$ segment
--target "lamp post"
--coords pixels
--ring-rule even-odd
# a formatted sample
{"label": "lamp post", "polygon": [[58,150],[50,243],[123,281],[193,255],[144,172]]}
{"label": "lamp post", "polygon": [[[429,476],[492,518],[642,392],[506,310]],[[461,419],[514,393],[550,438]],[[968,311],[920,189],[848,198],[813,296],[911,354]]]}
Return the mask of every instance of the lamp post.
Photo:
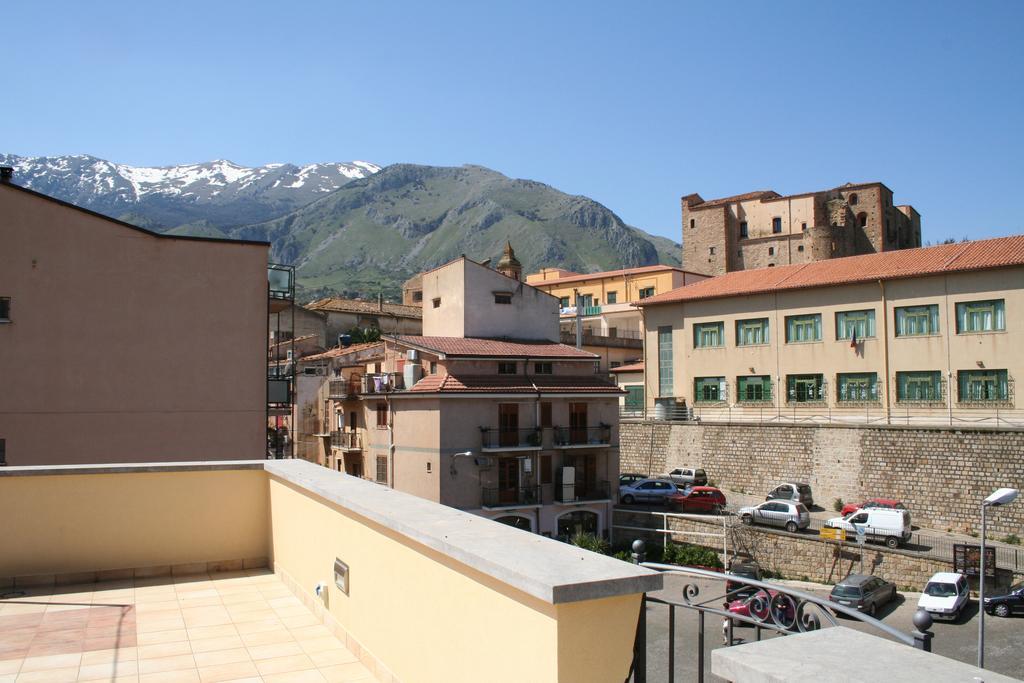
{"label": "lamp post", "polygon": [[1016,489],[1010,488],[1001,488],[992,493],[981,504],[981,519],[982,523],[981,538],[979,591],[979,622],[977,668],[984,668],[984,630],[985,604],[985,576],[986,572],[985,561],[986,539],[986,508],[990,506],[996,507],[1013,502],[1020,492]]}

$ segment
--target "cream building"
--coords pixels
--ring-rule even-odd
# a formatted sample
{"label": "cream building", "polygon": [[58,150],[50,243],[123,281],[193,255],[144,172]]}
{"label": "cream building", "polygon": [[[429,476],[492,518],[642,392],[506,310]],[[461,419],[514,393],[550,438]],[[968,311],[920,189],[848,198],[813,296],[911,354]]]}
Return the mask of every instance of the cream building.
{"label": "cream building", "polygon": [[684,403],[703,419],[822,420],[902,424],[931,423],[990,425],[1024,424],[1014,393],[1015,378],[1024,376],[1024,356],[1018,351],[1024,341],[1024,235],[727,274],[642,301],[645,320],[647,357],[645,375],[646,406],[666,416]]}

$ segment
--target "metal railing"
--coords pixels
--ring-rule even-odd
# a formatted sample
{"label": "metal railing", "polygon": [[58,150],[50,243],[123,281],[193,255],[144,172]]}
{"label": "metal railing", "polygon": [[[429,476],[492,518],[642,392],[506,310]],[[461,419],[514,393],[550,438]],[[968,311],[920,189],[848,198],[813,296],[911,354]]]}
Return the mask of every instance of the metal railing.
{"label": "metal railing", "polygon": [[605,425],[592,427],[564,427],[560,426],[553,429],[555,447],[595,445],[611,445],[611,426]]}
{"label": "metal railing", "polygon": [[358,395],[361,389],[361,383],[357,377],[353,379],[333,379],[329,381],[329,398],[334,399],[352,397]]}
{"label": "metal railing", "polygon": [[[649,673],[656,680],[675,681],[677,648],[676,627],[676,613],[678,609],[694,611],[697,617],[696,638],[684,639],[696,645],[696,679],[702,683],[705,679],[706,617],[710,615],[722,619],[724,648],[735,644],[734,627],[741,625],[753,626],[758,642],[765,632],[769,635],[806,632],[839,625],[837,618],[839,614],[861,622],[902,643],[930,653],[933,634],[928,631],[933,619],[920,609],[913,617],[914,631],[906,633],[852,608],[839,605],[817,596],[781,585],[752,579],[737,575],[703,569],[645,562],[645,543],[640,539],[633,543],[633,563],[667,574],[683,576],[694,581],[684,586],[679,601],[646,594],[642,597],[634,645],[634,657],[625,682],[646,683]],[[650,662],[648,655],[648,620],[661,616],[651,606],[664,606],[668,624],[667,662]],[[743,600],[747,614],[730,611],[729,607],[740,594],[750,594],[752,588],[754,593]],[[731,589],[725,583],[728,578]]]}
{"label": "metal railing", "polygon": [[610,499],[610,486],[608,481],[598,481],[594,482],[582,484],[576,483],[571,490],[564,486],[555,486],[555,500],[562,503],[577,502],[581,502]]}
{"label": "metal railing", "polygon": [[482,449],[489,450],[499,450],[503,448],[540,448],[542,444],[542,432],[540,427],[508,429],[502,428],[481,427]]}
{"label": "metal railing", "polygon": [[331,434],[331,447],[346,450],[358,450],[362,447],[360,445],[359,432],[332,431]]}
{"label": "metal railing", "polygon": [[391,373],[372,373],[362,377],[361,386],[361,393],[366,394],[376,394],[389,393],[395,391],[401,391],[405,389],[404,381],[404,377],[402,373],[393,372]]}
{"label": "metal railing", "polygon": [[486,507],[514,506],[519,505],[541,505],[541,488],[538,484],[534,486],[504,487],[482,487],[482,505]]}

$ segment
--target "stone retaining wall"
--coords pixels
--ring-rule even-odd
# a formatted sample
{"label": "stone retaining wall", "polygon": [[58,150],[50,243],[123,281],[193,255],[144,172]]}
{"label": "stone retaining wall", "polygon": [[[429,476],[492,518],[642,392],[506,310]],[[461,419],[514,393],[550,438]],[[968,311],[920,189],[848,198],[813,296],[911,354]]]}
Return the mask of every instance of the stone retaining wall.
{"label": "stone retaining wall", "polygon": [[[848,502],[877,497],[901,499],[912,512],[915,526],[969,533],[980,531],[979,504],[986,494],[1002,486],[1024,489],[1024,431],[964,430],[937,428],[861,427],[822,425],[708,424],[627,421],[620,424],[620,471],[659,474],[680,466],[704,467],[710,479],[723,489],[758,494],[767,493],[774,484],[787,479],[810,483],[818,506],[831,510],[835,498]],[[1024,538],[1024,500],[989,514],[989,537],[998,539],[1010,533]]]}

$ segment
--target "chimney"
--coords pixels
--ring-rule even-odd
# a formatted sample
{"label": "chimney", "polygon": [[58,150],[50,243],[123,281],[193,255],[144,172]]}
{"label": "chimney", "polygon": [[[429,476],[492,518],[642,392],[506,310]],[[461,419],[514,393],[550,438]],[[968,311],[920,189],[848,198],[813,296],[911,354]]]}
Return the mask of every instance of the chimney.
{"label": "chimney", "polygon": [[11,184],[13,176],[14,168],[9,166],[0,166],[0,183],[7,184]]}

